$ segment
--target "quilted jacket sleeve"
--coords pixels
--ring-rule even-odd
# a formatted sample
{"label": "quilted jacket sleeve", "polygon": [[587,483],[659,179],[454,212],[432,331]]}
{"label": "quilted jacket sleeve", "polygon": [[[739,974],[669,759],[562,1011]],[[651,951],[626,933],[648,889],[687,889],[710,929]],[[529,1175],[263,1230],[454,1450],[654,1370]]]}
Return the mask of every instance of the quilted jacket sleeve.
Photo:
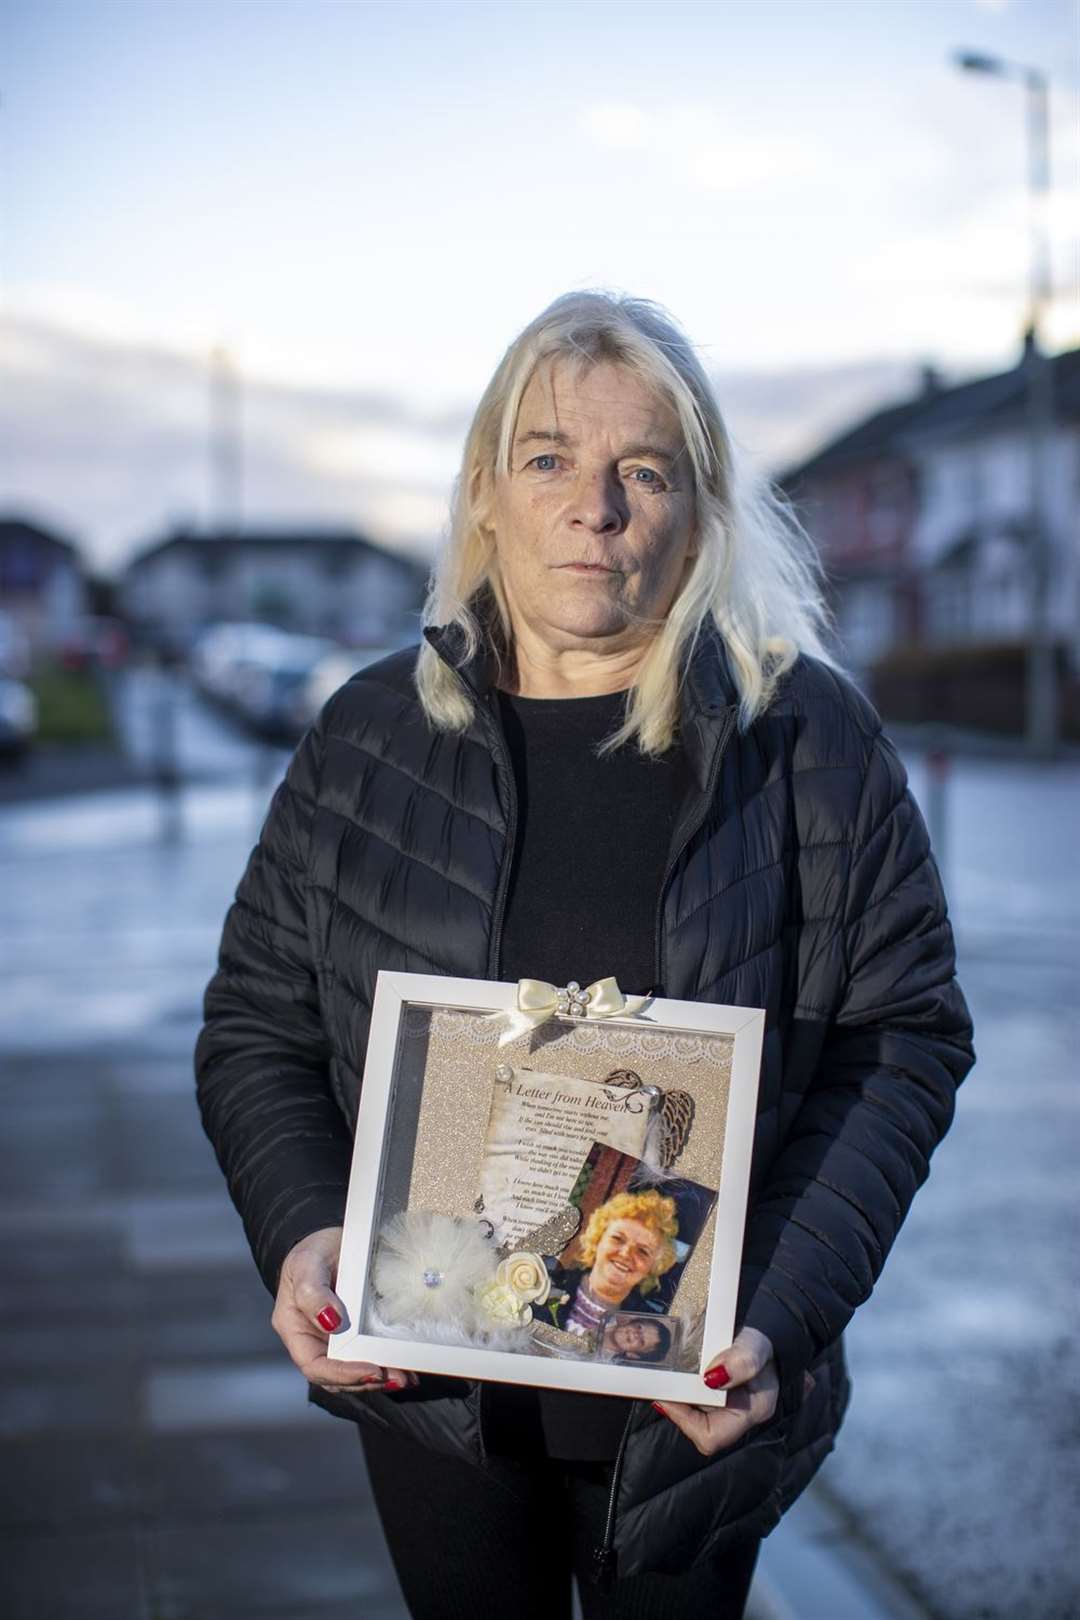
{"label": "quilted jacket sleeve", "polygon": [[844,970],[839,1004],[827,1030],[816,1076],[749,1217],[742,1283],[743,1321],[767,1334],[775,1347],[784,1395],[790,1400],[807,1366],[840,1334],[854,1311],[870,1294],[915,1193],[928,1174],[930,1155],[951,1124],[956,1088],[974,1062],[971,1018],[954,974],[954,947],[942,888],[921,815],[908,789],[904,769],[891,743],[879,731],[872,742],[857,808],[838,941]]}
{"label": "quilted jacket sleeve", "polygon": [[342,1223],[352,1141],[328,1084],[329,1046],[321,1015],[308,919],[309,842],[324,745],[323,714],[301,741],[277,790],[225,918],[217,969],[204,994],[204,1022],[195,1047],[196,1088],[203,1124],[216,1152],[266,1286],[275,1293],[282,1262],[293,1244],[317,1229]]}

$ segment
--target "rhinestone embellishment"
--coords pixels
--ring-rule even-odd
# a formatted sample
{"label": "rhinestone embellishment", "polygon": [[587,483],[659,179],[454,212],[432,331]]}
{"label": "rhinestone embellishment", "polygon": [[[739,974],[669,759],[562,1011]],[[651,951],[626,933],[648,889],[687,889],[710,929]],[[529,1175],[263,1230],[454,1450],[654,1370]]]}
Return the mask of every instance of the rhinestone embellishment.
{"label": "rhinestone embellishment", "polygon": [[583,991],[577,981],[569,981],[566,987],[557,991],[556,1002],[556,1009],[559,1014],[575,1017],[584,1017],[590,997],[588,989]]}
{"label": "rhinestone embellishment", "polygon": [[431,1288],[439,1286],[443,1280],[443,1273],[433,1268],[427,1268],[423,1273],[423,1281],[426,1287]]}

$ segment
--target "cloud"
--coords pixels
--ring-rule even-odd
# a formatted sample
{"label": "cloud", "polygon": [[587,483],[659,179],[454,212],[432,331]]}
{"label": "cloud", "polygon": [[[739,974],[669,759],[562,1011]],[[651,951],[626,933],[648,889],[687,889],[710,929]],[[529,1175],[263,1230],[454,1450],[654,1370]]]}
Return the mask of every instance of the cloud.
{"label": "cloud", "polygon": [[584,114],[583,123],[586,131],[598,145],[617,150],[639,150],[647,145],[650,122],[649,115],[633,104],[624,102],[607,102],[590,109]]}
{"label": "cloud", "polygon": [[608,101],[586,109],[581,119],[584,132],[597,146],[611,151],[645,153],[651,161],[661,161],[675,176],[699,189],[716,192],[752,192],[776,180],[786,183],[820,173],[829,155],[813,138],[776,135],[750,135],[710,107],[695,105],[648,109],[631,102]]}
{"label": "cloud", "polygon": [[[202,356],[147,343],[117,342],[28,317],[10,316],[3,322],[0,352],[0,437],[4,444],[0,507],[53,526],[84,548],[92,567],[112,571],[135,549],[178,520],[204,527],[212,523],[209,366]],[[465,411],[448,411],[433,419],[396,396],[373,391],[291,386],[281,382],[241,378],[243,520],[249,524],[352,525],[392,548],[429,557],[445,521],[447,496],[464,436]]]}
{"label": "cloud", "polygon": [[759,470],[775,474],[810,455],[821,443],[877,409],[909,398],[918,388],[918,366],[911,361],[869,358],[842,364],[807,365],[750,372],[742,370],[718,373],[714,379],[719,401],[740,458]]}
{"label": "cloud", "polygon": [[348,423],[334,422],[312,429],[297,446],[299,454],[312,471],[338,478],[364,478],[379,482],[397,478],[403,482],[448,486],[456,471],[457,445],[449,436],[436,436],[422,428],[390,427],[366,421],[358,415]]}

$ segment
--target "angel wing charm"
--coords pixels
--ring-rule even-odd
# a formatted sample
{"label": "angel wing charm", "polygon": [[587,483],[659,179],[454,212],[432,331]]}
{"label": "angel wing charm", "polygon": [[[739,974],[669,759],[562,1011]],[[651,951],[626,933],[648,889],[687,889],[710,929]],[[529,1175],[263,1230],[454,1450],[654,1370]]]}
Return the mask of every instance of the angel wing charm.
{"label": "angel wing charm", "polygon": [[695,1114],[695,1105],[692,1095],[683,1091],[670,1090],[664,1092],[660,1108],[660,1140],[659,1155],[662,1168],[669,1169],[682,1153],[690,1134]]}

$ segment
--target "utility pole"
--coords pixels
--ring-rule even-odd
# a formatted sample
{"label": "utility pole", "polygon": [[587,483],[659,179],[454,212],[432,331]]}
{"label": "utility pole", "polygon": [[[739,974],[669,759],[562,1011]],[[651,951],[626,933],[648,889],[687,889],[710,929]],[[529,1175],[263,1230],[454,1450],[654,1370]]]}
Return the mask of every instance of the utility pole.
{"label": "utility pole", "polygon": [[1031,68],[1026,73],[1028,121],[1029,188],[1031,254],[1028,329],[1031,337],[1027,345],[1029,442],[1029,498],[1033,545],[1032,612],[1028,654],[1027,706],[1027,737],[1033,752],[1046,756],[1055,752],[1059,738],[1057,678],[1051,611],[1054,542],[1049,498],[1054,411],[1051,359],[1040,341],[1040,324],[1052,294],[1048,223],[1049,173],[1048,85],[1045,76]]}
{"label": "utility pole", "polygon": [[1054,413],[1051,359],[1040,339],[1040,329],[1052,294],[1048,217],[1050,177],[1048,100],[1048,78],[1039,70],[980,53],[959,51],[953,60],[960,69],[1018,80],[1026,87],[1030,253],[1028,310],[1025,331],[1024,365],[1027,389],[1028,499],[1030,544],[1029,607],[1025,692],[1026,739],[1033,754],[1046,757],[1056,751],[1059,738],[1058,686],[1051,612],[1054,546],[1049,499]]}
{"label": "utility pole", "polygon": [[212,349],[210,379],[210,526],[222,533],[240,533],[243,521],[243,466],[242,462],[241,387],[239,378],[225,344],[218,344]]}

